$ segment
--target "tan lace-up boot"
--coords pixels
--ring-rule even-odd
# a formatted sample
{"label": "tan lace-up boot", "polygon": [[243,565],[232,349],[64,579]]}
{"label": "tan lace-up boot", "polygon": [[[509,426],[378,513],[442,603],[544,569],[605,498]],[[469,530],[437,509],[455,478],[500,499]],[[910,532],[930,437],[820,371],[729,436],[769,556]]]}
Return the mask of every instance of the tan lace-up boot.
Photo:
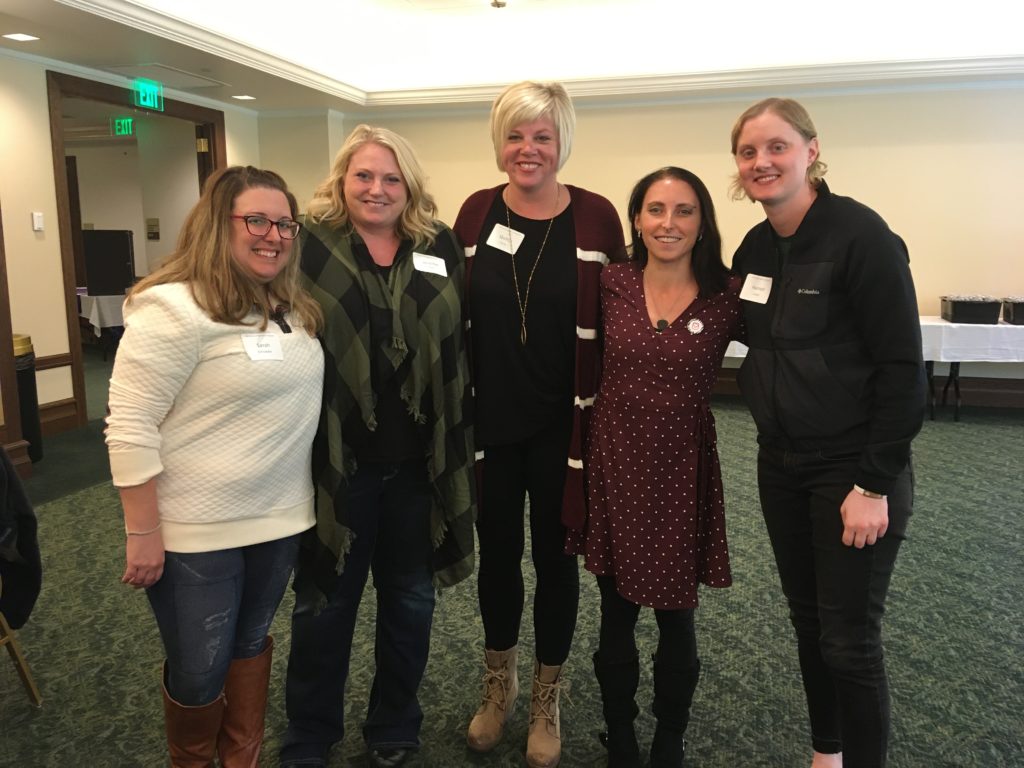
{"label": "tan lace-up boot", "polygon": [[485,650],[485,672],[483,676],[482,701],[469,726],[467,737],[468,746],[476,752],[487,752],[494,748],[502,738],[505,725],[512,715],[519,690],[517,670],[517,646],[504,651]]}
{"label": "tan lace-up boot", "polygon": [[526,758],[529,768],[553,768],[559,764],[561,752],[559,701],[563,684],[560,678],[562,666],[549,666],[535,662]]}

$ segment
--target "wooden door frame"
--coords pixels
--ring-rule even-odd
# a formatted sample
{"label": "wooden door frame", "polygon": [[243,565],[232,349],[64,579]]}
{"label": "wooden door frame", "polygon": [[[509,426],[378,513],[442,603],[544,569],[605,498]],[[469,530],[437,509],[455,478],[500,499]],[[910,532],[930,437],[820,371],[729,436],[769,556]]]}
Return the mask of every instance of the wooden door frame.
{"label": "wooden door frame", "polygon": [[0,399],[3,411],[3,423],[0,427],[0,441],[20,473],[27,476],[31,473],[31,463],[27,453],[28,443],[23,438],[20,413],[20,400],[18,395],[12,338],[12,328],[3,231],[2,215],[0,215]]}
{"label": "wooden door frame", "polygon": [[[71,366],[73,399],[59,403],[51,423],[43,423],[44,434],[85,425],[87,419],[81,341],[79,326],[69,192],[64,159],[66,151],[63,124],[63,99],[79,98],[113,104],[129,109],[134,107],[130,88],[102,83],[48,70],[46,74],[59,238],[61,254],[68,341],[70,350],[69,355],[55,355],[37,360],[37,369]],[[209,148],[212,171],[227,166],[224,112],[170,99],[164,99],[164,110],[152,114],[182,119],[203,127],[210,137]],[[0,380],[4,387],[6,407],[6,380]],[[0,364],[7,368],[1,355]],[[0,335],[4,331],[0,321]],[[205,179],[200,177],[200,187]]]}

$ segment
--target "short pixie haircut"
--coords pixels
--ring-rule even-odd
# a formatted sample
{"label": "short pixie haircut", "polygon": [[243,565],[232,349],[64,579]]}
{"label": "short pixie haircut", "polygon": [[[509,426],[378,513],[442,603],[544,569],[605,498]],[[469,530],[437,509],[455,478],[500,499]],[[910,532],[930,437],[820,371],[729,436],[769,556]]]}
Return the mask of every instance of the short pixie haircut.
{"label": "short pixie haircut", "polygon": [[524,81],[506,87],[493,102],[490,118],[490,127],[498,170],[504,171],[501,158],[501,150],[511,130],[518,125],[546,117],[551,119],[557,129],[559,146],[558,171],[564,166],[571,153],[575,124],[575,112],[571,99],[563,86],[555,82],[544,82]]}
{"label": "short pixie haircut", "polygon": [[[733,126],[731,134],[731,152],[735,158],[737,151],[739,137],[746,122],[767,112],[775,114],[787,123],[807,141],[817,138],[817,131],[807,110],[796,100],[786,98],[770,97],[755,103],[742,113]],[[825,176],[828,166],[820,158],[820,147],[819,155],[807,170],[807,179],[811,186],[816,188]],[[742,187],[738,172],[733,178],[730,189],[732,199],[739,200],[748,197]]]}

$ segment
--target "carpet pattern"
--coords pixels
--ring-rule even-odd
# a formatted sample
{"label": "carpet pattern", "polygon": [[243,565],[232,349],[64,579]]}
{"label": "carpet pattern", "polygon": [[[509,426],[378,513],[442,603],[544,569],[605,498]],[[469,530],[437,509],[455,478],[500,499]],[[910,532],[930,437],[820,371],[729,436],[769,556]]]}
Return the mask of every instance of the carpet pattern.
{"label": "carpet pattern", "polygon": [[[915,444],[916,506],[907,541],[898,560],[888,603],[886,646],[892,688],[893,728],[890,767],[913,768],[1024,766],[1024,538],[1023,411],[966,408],[958,424],[945,412],[926,424]],[[127,768],[165,765],[158,677],[163,652],[145,597],[121,585],[123,533],[116,491],[103,482],[38,506],[45,572],[43,595],[20,637],[44,698],[42,709],[32,709],[11,664],[0,660],[0,766],[91,766]],[[731,399],[716,405],[735,583],[731,589],[702,591],[697,621],[703,668],[688,736],[687,765],[696,768],[809,766],[809,740],[794,644],[757,501],[754,431],[747,411]],[[444,592],[437,605],[430,662],[422,689],[424,747],[411,765],[445,768],[453,766],[523,766],[527,703],[523,697],[503,742],[490,755],[478,756],[465,748],[465,727],[477,703],[482,657],[482,629],[473,581]],[[597,640],[598,596],[594,579],[583,571],[579,625],[567,673],[573,686],[563,707],[564,766],[602,766],[605,756],[594,734],[601,729],[600,700],[590,661]],[[374,598],[368,588],[357,630],[347,707],[349,734],[332,752],[332,767],[366,765],[359,729],[372,675]],[[272,630],[277,637],[263,766],[274,766],[284,724],[283,685],[288,647],[289,593]],[[650,668],[642,667],[639,727],[642,743],[649,743],[653,728]],[[643,659],[655,650],[656,624],[645,610],[637,629]],[[520,681],[530,680],[532,636],[526,625],[521,638]]]}

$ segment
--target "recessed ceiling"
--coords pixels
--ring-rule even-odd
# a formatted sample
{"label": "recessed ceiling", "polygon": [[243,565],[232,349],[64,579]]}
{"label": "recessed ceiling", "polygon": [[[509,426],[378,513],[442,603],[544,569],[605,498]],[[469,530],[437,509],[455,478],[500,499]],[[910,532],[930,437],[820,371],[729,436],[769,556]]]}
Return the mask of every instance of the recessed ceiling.
{"label": "recessed ceiling", "polygon": [[138,67],[159,66],[167,77],[154,77],[184,94],[240,108],[232,96],[248,93],[256,98],[244,107],[262,111],[340,110],[350,112],[379,107],[474,104],[483,107],[503,84],[527,78],[562,80],[577,99],[660,99],[755,90],[792,93],[809,88],[854,87],[888,82],[1001,81],[1024,79],[1024,45],[1013,5],[1000,0],[975,0],[965,14],[962,5],[939,1],[928,3],[885,0],[820,0],[811,7],[774,7],[752,0],[696,5],[673,0],[507,0],[506,8],[494,9],[488,0],[293,0],[286,5],[261,0],[1,0],[0,34],[17,31],[40,36],[38,42],[18,43],[0,38],[0,50],[128,76]]}

